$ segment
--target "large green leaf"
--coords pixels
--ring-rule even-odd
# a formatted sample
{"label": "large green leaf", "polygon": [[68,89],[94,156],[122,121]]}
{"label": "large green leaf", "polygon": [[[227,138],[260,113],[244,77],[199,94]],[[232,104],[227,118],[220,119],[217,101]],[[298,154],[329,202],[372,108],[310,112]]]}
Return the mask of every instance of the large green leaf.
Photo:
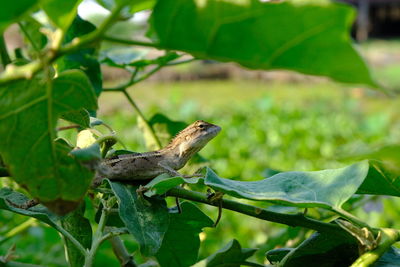
{"label": "large green leaf", "polygon": [[363,194],[386,195],[395,196],[400,197],[400,174],[398,170],[400,165],[392,167],[391,165],[384,161],[370,160],[370,166],[369,170],[368,175],[357,191],[358,194]]}
{"label": "large green leaf", "polygon": [[111,187],[118,199],[119,205],[119,213],[122,220],[128,229],[140,246],[141,253],[145,255],[154,255],[160,248],[165,234],[169,225],[169,217],[168,210],[166,206],[165,200],[146,199],[142,196],[138,196],[136,191],[138,187],[126,185],[116,182],[110,182]]}
{"label": "large green leaf", "polygon": [[49,211],[45,206],[39,205],[32,207],[28,209],[24,209],[18,208],[11,204],[21,205],[25,204],[29,199],[24,195],[9,188],[0,188],[0,209],[7,210],[19,214],[26,216],[33,217],[57,229],[56,225],[58,220],[60,219],[59,217]]}
{"label": "large green leaf", "polygon": [[233,239],[233,240],[229,242],[226,246],[204,260],[193,266],[196,267],[229,267],[252,266],[264,266],[253,263],[250,263],[246,261],[249,257],[253,255],[257,249],[241,248],[241,246],[237,240]]}
{"label": "large green leaf", "polygon": [[72,148],[63,142],[53,142],[56,136],[55,127],[57,120],[63,113],[84,108],[93,109],[97,107],[94,92],[86,76],[80,71],[75,70],[62,73],[50,83],[46,83],[38,79],[19,81],[0,88],[0,142],[0,153],[14,180],[29,190],[30,194],[57,213],[65,213],[76,207],[90,185],[93,174],[80,164],[79,160],[69,154]]}
{"label": "large green leaf", "polygon": [[338,237],[331,234],[321,233],[314,233],[313,235],[303,242],[286,256],[280,266],[286,267],[309,266],[331,267],[340,266],[350,266],[358,257],[358,245],[356,240],[351,238],[346,239],[342,237]]}
{"label": "large green leaf", "polygon": [[40,1],[36,0],[20,0],[16,2],[8,1],[4,1],[1,3],[0,14],[0,33],[9,25],[14,22],[19,18],[29,11],[31,9],[36,6],[36,4]]}
{"label": "large green leaf", "polygon": [[168,230],[165,235],[161,246],[156,255],[155,255],[161,266],[170,266],[183,267],[190,266],[197,261],[198,253],[200,246],[199,234],[204,227],[210,227],[213,225],[213,221],[196,206],[188,202],[183,202],[181,205],[182,213],[175,212],[170,214],[170,222]]}
{"label": "large green leaf", "polygon": [[78,6],[82,0],[70,0],[66,1],[50,0],[43,0],[41,4],[42,7],[51,21],[59,28],[66,30],[70,25],[74,19],[77,13]]}
{"label": "large green leaf", "polygon": [[210,169],[207,170],[205,184],[217,190],[238,198],[245,198],[253,200],[261,200],[299,207],[309,207],[340,208],[357,190],[367,175],[369,166],[367,161],[363,161],[343,168],[309,172],[283,172],[259,181],[250,182],[236,181],[219,177]]}
{"label": "large green leaf", "polygon": [[327,1],[296,1],[264,2],[257,0],[213,1],[191,0],[165,0],[157,2],[152,15],[152,28],[156,33],[160,46],[164,48],[185,51],[199,58],[210,58],[222,61],[233,61],[252,69],[289,69],[307,74],[327,76],[340,82],[353,83],[360,83],[376,87],[364,62],[351,44],[349,32],[354,18],[355,12],[351,7],[343,4]]}

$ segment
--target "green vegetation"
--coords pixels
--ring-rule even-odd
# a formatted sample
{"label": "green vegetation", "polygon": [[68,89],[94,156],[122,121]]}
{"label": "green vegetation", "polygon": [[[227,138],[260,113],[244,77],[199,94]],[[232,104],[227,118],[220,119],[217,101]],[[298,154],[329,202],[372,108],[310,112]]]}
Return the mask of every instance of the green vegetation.
{"label": "green vegetation", "polygon": [[[94,25],[76,15],[79,1],[38,0],[4,5],[0,15],[0,50],[2,71],[0,78],[0,265],[5,267],[38,264],[33,266],[181,266],[264,266],[270,264],[283,267],[300,266],[349,266],[353,267],[399,265],[399,251],[396,246],[400,238],[398,207],[400,203],[399,100],[395,96],[398,84],[395,62],[374,56],[387,44],[367,43],[362,49],[376,69],[377,77],[370,75],[368,67],[350,42],[349,31],[355,10],[343,4],[325,1],[294,1],[263,3],[257,0],[223,1],[171,0],[97,1],[111,12]],[[188,124],[199,118],[217,124],[224,130],[181,171],[185,174],[200,173],[201,177],[190,179],[160,175],[142,187],[105,179],[99,187],[90,186],[102,159],[122,152],[155,150],[167,144],[171,137]],[[324,77],[333,81],[309,79],[293,82],[237,79],[225,81],[165,82],[144,81],[157,72],[202,59],[230,62],[258,70],[285,69]],[[146,9],[153,11],[146,23],[148,31],[144,37],[143,26],[130,28],[139,32],[130,38],[114,32],[119,23]],[[13,53],[7,49],[4,32],[14,22],[25,44]],[[117,68],[128,74],[127,80],[104,82],[101,66]],[[391,98],[381,92],[335,84],[334,81],[380,89],[379,83],[384,83]]]}

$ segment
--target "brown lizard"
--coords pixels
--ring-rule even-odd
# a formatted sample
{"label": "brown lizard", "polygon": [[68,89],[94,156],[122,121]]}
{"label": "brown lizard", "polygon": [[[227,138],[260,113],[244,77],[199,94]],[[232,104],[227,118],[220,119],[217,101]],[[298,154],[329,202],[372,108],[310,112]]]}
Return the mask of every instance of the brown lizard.
{"label": "brown lizard", "polygon": [[167,146],[159,150],[150,152],[117,155],[102,161],[98,169],[93,185],[95,187],[101,183],[102,179],[106,177],[111,180],[117,180],[123,182],[128,182],[152,179],[161,174],[166,173],[172,176],[182,176],[178,170],[184,167],[187,162],[193,155],[199,151],[213,138],[222,130],[219,126],[200,120],[198,120],[177,134]]}

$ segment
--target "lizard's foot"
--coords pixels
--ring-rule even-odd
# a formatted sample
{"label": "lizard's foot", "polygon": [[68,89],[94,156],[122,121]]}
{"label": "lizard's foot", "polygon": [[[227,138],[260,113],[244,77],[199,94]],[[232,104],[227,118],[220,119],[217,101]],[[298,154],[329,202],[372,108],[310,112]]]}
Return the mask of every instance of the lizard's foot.
{"label": "lizard's foot", "polygon": [[39,204],[39,202],[33,199],[29,200],[22,204],[18,204],[14,203],[7,199],[7,202],[12,206],[16,208],[22,209],[26,210]]}
{"label": "lizard's foot", "polygon": [[147,190],[148,192],[148,188],[144,187],[145,186],[140,185],[138,189],[136,191],[139,200],[144,202],[146,206],[151,206],[150,202],[145,199],[144,194]]}
{"label": "lizard's foot", "polygon": [[211,192],[208,188],[207,193],[207,198],[211,204],[218,205],[218,215],[213,227],[216,227],[218,224],[222,216],[222,202],[224,193],[218,191],[214,192]]}

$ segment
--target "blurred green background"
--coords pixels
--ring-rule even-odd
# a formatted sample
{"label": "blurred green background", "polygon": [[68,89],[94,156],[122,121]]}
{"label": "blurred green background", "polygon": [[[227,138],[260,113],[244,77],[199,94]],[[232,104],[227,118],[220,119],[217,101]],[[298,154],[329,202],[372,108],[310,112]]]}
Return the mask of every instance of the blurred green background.
{"label": "blurred green background", "polygon": [[[329,80],[312,78],[280,72],[267,77],[248,77],[231,73],[229,79],[195,80],[176,81],[164,78],[172,73],[182,75],[194,72],[202,72],[206,69],[218,70],[219,66],[215,64],[206,65],[195,62],[163,71],[153,79],[130,88],[129,92],[148,119],[160,112],[175,121],[191,122],[200,119],[222,126],[222,132],[199,153],[209,161],[209,165],[222,177],[241,180],[257,180],[271,175],[276,170],[315,170],[340,167],[348,163],[344,160],[347,156],[387,144],[398,143],[400,139],[400,98],[386,96],[380,92],[333,83]],[[235,238],[245,247],[257,247],[261,249],[254,257],[263,262],[265,251],[278,246],[298,244],[308,232],[300,229],[289,229],[285,226],[261,221],[225,210],[217,229],[208,229],[201,235],[202,243],[200,259],[210,255]],[[2,244],[0,248],[0,255],[4,255],[8,248],[15,244],[21,261],[51,266],[65,266],[63,251],[57,232],[42,225],[32,227]],[[137,115],[121,93],[103,93],[100,98],[100,109],[97,116],[111,126],[129,150],[146,151],[145,143],[137,122]],[[370,41],[359,48],[369,61],[378,80],[388,88],[400,90],[400,41]],[[400,228],[400,219],[397,207],[400,203],[395,199],[380,197],[367,197],[354,213],[374,226]],[[0,210],[0,235],[29,219]],[[101,248],[96,258],[96,266],[118,266],[107,241]],[[107,79],[105,87],[116,85],[124,79],[118,76]],[[203,206],[203,210],[214,220],[217,215],[217,209]],[[131,252],[136,248],[134,241],[128,237],[124,237]],[[318,218],[326,216],[323,212],[311,209],[310,214]],[[271,209],[296,213],[296,210],[270,206]],[[265,207],[263,203],[254,204]]]}

